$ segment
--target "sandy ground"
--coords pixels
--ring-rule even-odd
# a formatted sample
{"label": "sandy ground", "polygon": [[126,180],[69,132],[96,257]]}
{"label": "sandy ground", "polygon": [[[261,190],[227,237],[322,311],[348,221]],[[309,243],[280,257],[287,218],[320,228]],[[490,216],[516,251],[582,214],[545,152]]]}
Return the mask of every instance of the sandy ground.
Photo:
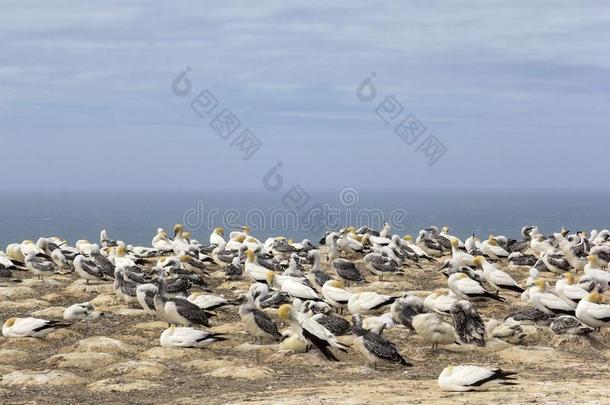
{"label": "sandy ground", "polygon": [[[524,345],[514,346],[498,341],[490,341],[486,348],[452,345],[434,352],[418,336],[412,336],[402,327],[386,331],[387,335],[415,366],[409,368],[387,367],[376,370],[368,369],[360,353],[338,354],[341,363],[328,363],[316,351],[288,356],[277,356],[277,345],[253,345],[250,337],[244,333],[235,310],[220,312],[212,330],[227,333],[230,339],[205,349],[166,349],[159,346],[158,336],[167,326],[140,310],[128,308],[115,297],[109,284],[86,285],[74,275],[56,275],[40,282],[23,273],[24,280],[21,284],[5,283],[0,287],[0,317],[1,321],[13,316],[35,316],[48,319],[60,319],[64,308],[73,303],[91,300],[106,315],[98,321],[78,323],[41,339],[10,339],[0,336],[0,403],[178,403],[280,403],[284,404],[351,403],[357,404],[390,403],[610,403],[610,351],[597,351],[583,338],[554,336],[546,329],[530,328]],[[482,393],[446,393],[439,390],[435,380],[445,366],[466,363],[500,367],[517,372],[519,385]],[[446,279],[433,269],[436,265],[421,269],[409,269],[406,275],[368,284],[365,289],[388,293],[420,291],[422,296],[432,289],[446,286]],[[476,303],[484,318],[499,317],[524,305],[515,297],[508,303]],[[247,282],[225,283],[218,271],[212,283],[216,292],[232,298],[249,286]],[[527,272],[511,272],[519,280],[525,280]],[[605,341],[610,342],[610,333],[602,332]]]}

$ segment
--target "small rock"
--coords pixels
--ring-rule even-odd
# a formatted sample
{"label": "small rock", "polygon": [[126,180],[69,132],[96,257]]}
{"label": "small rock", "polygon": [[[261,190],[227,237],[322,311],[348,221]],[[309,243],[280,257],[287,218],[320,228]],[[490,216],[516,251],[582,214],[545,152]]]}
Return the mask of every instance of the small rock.
{"label": "small rock", "polygon": [[2,349],[0,352],[0,364],[5,365],[10,365],[22,362],[28,359],[28,355],[25,351],[6,349]]}
{"label": "small rock", "polygon": [[127,345],[119,340],[111,338],[99,336],[100,337],[93,337],[89,338],[79,341],[77,346],[76,351],[85,352],[92,352],[115,353],[123,353],[133,351]]}
{"label": "small rock", "polygon": [[63,313],[65,309],[64,307],[53,306],[36,311],[31,314],[34,317],[38,317],[46,319],[62,319],[63,317]]}
{"label": "small rock", "polygon": [[46,363],[54,367],[63,368],[73,368],[90,371],[115,363],[117,361],[117,357],[106,353],[82,352],[74,352],[70,353],[60,354],[51,357],[45,361]]}
{"label": "small rock", "polygon": [[137,379],[154,377],[158,377],[164,375],[169,371],[167,367],[160,363],[149,361],[129,361],[127,362],[114,365],[106,369],[106,372],[113,375],[124,375],[132,379]]}
{"label": "small rock", "polygon": [[97,392],[119,392],[142,391],[153,389],[160,387],[159,385],[146,380],[131,380],[128,382],[122,382],[121,380],[114,378],[109,378],[92,383],[87,386],[89,390]]}
{"label": "small rock", "polygon": [[0,385],[5,386],[28,387],[46,385],[59,386],[81,384],[85,382],[84,379],[74,374],[67,372],[54,370],[47,372],[23,371],[15,371],[3,376]]}

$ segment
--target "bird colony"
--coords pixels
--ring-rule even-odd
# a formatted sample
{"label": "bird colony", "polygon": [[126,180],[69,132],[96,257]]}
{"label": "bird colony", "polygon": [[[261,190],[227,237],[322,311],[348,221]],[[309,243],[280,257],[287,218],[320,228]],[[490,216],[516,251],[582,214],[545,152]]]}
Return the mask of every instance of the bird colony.
{"label": "bird colony", "polygon": [[[39,394],[50,387],[82,394],[112,395],[150,391],[144,402],[171,392],[175,400],[181,394],[216,393],[218,402],[252,400],[266,389],[290,399],[302,382],[310,394],[339,400],[362,395],[395,403],[413,397],[419,392],[465,392],[482,391],[539,393],[547,388],[534,387],[560,374],[594,383],[596,375],[605,375],[609,342],[604,328],[610,325],[610,306],[603,301],[610,282],[610,231],[572,232],[565,230],[545,236],[536,226],[525,226],[518,240],[497,235],[481,240],[474,235],[464,240],[450,234],[448,227],[421,229],[416,237],[395,235],[387,223],[381,230],[350,227],[325,233],[320,240],[295,242],[283,236],[258,240],[247,225],[227,235],[222,227],[213,230],[204,244],[194,240],[182,225],[175,225],[171,234],[159,228],[148,248],[110,239],[104,229],[97,244],[81,239],[73,246],[57,236],[10,244],[0,255],[2,338],[0,348],[3,394],[32,391]],[[400,385],[404,392],[387,396]]]}

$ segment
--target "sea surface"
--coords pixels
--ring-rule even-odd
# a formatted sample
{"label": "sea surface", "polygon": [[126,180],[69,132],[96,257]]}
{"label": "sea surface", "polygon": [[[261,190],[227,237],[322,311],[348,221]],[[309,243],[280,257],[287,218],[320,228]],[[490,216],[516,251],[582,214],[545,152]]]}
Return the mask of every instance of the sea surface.
{"label": "sea surface", "polygon": [[501,191],[368,191],[345,189],[340,191],[321,191],[304,195],[284,195],[267,191],[233,192],[0,192],[0,249],[4,249],[7,244],[28,239],[35,240],[42,236],[59,236],[72,244],[80,238],[98,242],[100,229],[107,228],[110,237],[136,245],[149,245],[159,226],[171,232],[174,223],[185,223],[195,239],[207,244],[210,230],[217,226],[224,226],[227,232],[247,223],[259,239],[280,235],[297,240],[309,238],[317,242],[325,229],[337,229],[346,225],[378,227],[388,220],[397,234],[416,234],[418,230],[431,225],[450,227],[450,233],[464,238],[472,234],[485,238],[490,234],[519,238],[523,225],[538,225],[543,232],[548,233],[560,230],[562,226],[573,231],[610,228],[610,192],[509,190]]}

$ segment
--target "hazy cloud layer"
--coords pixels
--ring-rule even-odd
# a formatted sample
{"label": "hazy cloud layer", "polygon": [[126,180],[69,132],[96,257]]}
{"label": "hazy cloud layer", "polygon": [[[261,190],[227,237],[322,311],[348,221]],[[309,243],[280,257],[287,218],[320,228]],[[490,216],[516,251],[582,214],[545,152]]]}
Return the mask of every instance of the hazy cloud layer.
{"label": "hazy cloud layer", "polygon": [[[602,2],[522,1],[499,5],[484,1],[449,1],[370,2],[364,6],[351,1],[292,3],[281,1],[203,3],[194,1],[153,3],[141,1],[90,3],[64,1],[2,2],[0,16],[0,127],[2,150],[0,188],[119,188],[156,189],[260,188],[262,175],[280,159],[289,182],[310,188],[373,187],[532,187],[557,186],[610,187],[598,174],[607,172],[607,152],[610,146],[610,7]],[[190,110],[188,100],[173,95],[170,86],[174,76],[190,65],[193,94],[207,87],[261,139],[264,147],[247,162]],[[374,106],[357,100],[355,88],[372,71],[381,97],[392,94],[449,149],[436,166],[428,167],[425,157],[403,142],[374,112]]]}

